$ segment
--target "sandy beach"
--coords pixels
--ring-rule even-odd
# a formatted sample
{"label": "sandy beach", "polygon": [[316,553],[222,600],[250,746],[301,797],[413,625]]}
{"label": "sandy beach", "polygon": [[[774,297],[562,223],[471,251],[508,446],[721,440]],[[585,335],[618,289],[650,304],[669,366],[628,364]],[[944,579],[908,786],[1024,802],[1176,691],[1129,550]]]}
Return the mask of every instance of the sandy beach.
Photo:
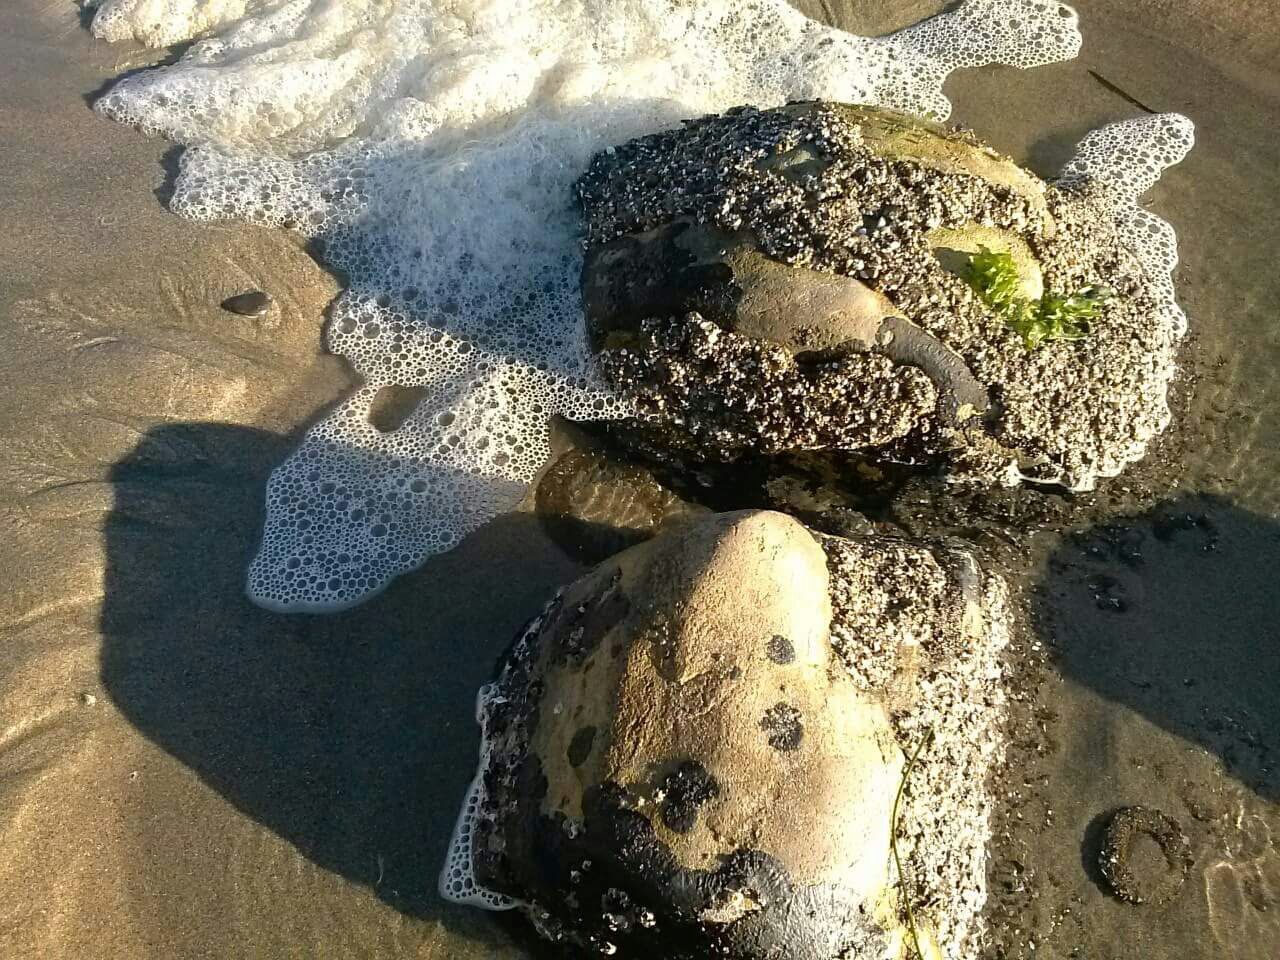
{"label": "sandy beach", "polygon": [[[147,960],[151,958],[530,958],[519,924],[441,902],[435,882],[476,756],[475,693],[520,625],[584,565],[551,540],[528,508],[499,519],[356,609],[327,617],[272,615],[244,598],[244,572],[261,531],[265,479],[308,427],[353,385],[351,371],[321,347],[325,309],[342,287],[289,233],[239,224],[194,225],[165,210],[177,161],[173,146],[97,117],[88,105],[115,77],[160,61],[166,52],[93,40],[74,5],[15,0],[0,11],[0,213],[0,328],[6,336],[0,416],[0,712],[0,958]],[[1062,497],[1024,489],[956,510],[954,528],[1001,560],[1025,611],[1014,643],[1018,685],[991,868],[993,957],[1184,960],[1280,956],[1280,696],[1280,479],[1280,276],[1273,263],[1280,238],[1280,10],[1267,0],[1077,0],[1086,45],[1079,59],[1024,72],[998,67],[959,71],[946,86],[959,121],[1043,176],[1055,174],[1087,130],[1149,109],[1186,113],[1197,125],[1197,147],[1149,193],[1149,206],[1179,231],[1178,297],[1190,320],[1170,430],[1143,464],[1092,494]],[[1195,860],[1181,897],[1167,907],[1133,907],[1108,896],[1096,873],[1099,824],[1127,804],[1157,806],[1182,822]],[[886,33],[945,7],[938,0],[805,1],[798,8],[856,33]],[[218,306],[228,295],[269,290],[276,305],[262,318],[236,316]],[[910,531],[918,505],[902,501],[880,519]]]}

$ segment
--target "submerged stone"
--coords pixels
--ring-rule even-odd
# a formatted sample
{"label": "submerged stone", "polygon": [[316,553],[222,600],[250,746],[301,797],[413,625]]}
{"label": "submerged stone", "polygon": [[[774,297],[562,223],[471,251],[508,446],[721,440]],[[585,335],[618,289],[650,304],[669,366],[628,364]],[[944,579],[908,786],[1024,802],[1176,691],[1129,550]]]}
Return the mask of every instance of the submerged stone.
{"label": "submerged stone", "polygon": [[681,498],[661,484],[650,470],[634,464],[617,462],[593,450],[571,449],[557,458],[539,480],[535,493],[535,512],[544,529],[565,550],[580,557],[596,560],[609,556],[653,536],[664,524],[694,517],[705,511]]}

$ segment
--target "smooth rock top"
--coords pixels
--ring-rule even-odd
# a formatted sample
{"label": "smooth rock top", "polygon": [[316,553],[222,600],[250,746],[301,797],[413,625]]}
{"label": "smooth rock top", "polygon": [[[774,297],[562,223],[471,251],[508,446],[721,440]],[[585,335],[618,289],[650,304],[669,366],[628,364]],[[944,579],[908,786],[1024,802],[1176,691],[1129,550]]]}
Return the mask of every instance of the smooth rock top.
{"label": "smooth rock top", "polygon": [[781,514],[750,512],[718,516],[625,551],[565,591],[514,652],[498,685],[507,704],[493,734],[494,775],[486,780],[491,820],[477,860],[480,882],[531,904],[530,914],[546,936],[585,944],[607,954],[614,947],[657,950],[663,957],[790,957],[826,960],[882,941],[895,924],[888,881],[891,812],[904,761],[884,707],[859,689],[832,653],[826,554],[805,527]]}
{"label": "smooth rock top", "polygon": [[[667,780],[654,772],[693,762],[718,788],[691,822],[673,826],[665,815],[653,822],[657,835],[686,870],[714,870],[723,856],[743,848],[769,854],[796,884],[852,883],[860,896],[877,892],[884,882],[887,818],[868,821],[851,813],[878,809],[896,786],[898,752],[882,708],[868,702],[834,666],[828,634],[830,618],[825,554],[802,525],[778,513],[736,515],[619,559],[616,596],[633,598],[627,616],[585,658],[568,657],[546,673],[547,694],[562,711],[541,718],[533,745],[549,783],[543,813],[580,817],[583,784],[613,783],[656,804]],[[578,730],[595,728],[593,747],[581,758],[570,758],[568,748]],[[780,664],[770,651],[785,642],[792,655]],[[574,619],[572,593],[567,596],[565,626]]]}

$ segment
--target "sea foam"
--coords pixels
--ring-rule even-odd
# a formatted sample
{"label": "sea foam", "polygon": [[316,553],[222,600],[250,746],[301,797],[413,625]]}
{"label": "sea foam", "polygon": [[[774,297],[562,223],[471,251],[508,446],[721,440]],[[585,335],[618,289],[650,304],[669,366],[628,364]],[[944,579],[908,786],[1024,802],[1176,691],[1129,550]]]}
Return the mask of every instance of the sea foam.
{"label": "sea foam", "polygon": [[[365,383],[317,425],[269,479],[264,539],[247,577],[250,597],[271,609],[329,611],[355,604],[516,503],[549,456],[548,431],[552,416],[605,418],[626,412],[596,374],[586,349],[579,296],[580,228],[570,186],[595,150],[743,103],[766,107],[798,99],[821,98],[880,105],[942,120],[950,111],[941,85],[953,69],[995,62],[1027,67],[1074,57],[1081,42],[1074,10],[1048,0],[975,0],[886,38],[863,38],[818,24],[777,0],[104,0],[92,24],[97,35],[160,44],[197,39],[176,63],[123,78],[97,102],[100,113],[187,144],[171,206],[194,220],[237,218],[289,227],[308,238],[349,282],[327,321],[326,346],[352,363]],[[387,387],[415,387],[423,397],[404,422],[384,431],[369,421],[376,397]]]}

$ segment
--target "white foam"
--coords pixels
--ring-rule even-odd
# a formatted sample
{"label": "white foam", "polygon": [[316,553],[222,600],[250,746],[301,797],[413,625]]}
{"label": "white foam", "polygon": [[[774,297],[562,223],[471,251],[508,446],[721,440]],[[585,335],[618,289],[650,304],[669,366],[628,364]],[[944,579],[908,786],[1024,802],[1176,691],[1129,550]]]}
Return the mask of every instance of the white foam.
{"label": "white foam", "polygon": [[83,6],[97,9],[91,26],[96,37],[112,41],[133,40],[151,46],[167,46],[192,39],[235,21],[248,13],[257,12],[274,5],[273,0],[88,0]]}
{"label": "white foam", "polygon": [[[817,97],[887,106],[941,118],[950,112],[941,84],[954,68],[998,61],[1024,67],[1073,57],[1081,45],[1074,11],[1047,0],[977,0],[888,38],[865,39],[814,23],[777,0],[106,0],[93,23],[98,34],[159,43],[216,33],[193,44],[176,64],[122,79],[97,104],[101,113],[192,145],[184,155],[172,207],[195,220],[237,218],[288,226],[324,244],[324,259],[350,279],[328,322],[327,344],[356,368],[368,384],[317,425],[269,481],[263,545],[249,572],[248,593],[259,603],[281,610],[333,610],[356,603],[516,502],[547,458],[549,418],[617,415],[621,408],[596,377],[585,346],[578,289],[578,217],[569,188],[595,150],[706,112]],[[384,434],[367,422],[371,401],[385,385],[426,387],[427,395],[404,424]]]}
{"label": "white foam", "polygon": [[1175,231],[1169,223],[1139,205],[1140,199],[1158,180],[1165,169],[1180,162],[1194,145],[1194,125],[1187,117],[1169,112],[1114,123],[1089,133],[1079,144],[1075,154],[1055,182],[1065,187],[1089,187],[1089,196],[1113,219],[1119,240],[1135,254],[1148,278],[1156,306],[1151,328],[1156,332],[1149,361],[1152,374],[1130,414],[1133,419],[1133,435],[1128,445],[1110,450],[1076,476],[1062,478],[1061,483],[1076,492],[1094,489],[1098,477],[1113,477],[1145,455],[1149,442],[1169,425],[1168,386],[1176,370],[1176,349],[1187,328],[1187,318],[1175,299],[1173,273],[1178,261]]}
{"label": "white foam", "polygon": [[497,687],[488,683],[478,691],[476,706],[476,719],[482,730],[480,757],[477,771],[468,789],[450,840],[447,855],[438,880],[438,891],[443,898],[456,903],[493,911],[505,911],[520,906],[520,901],[488,889],[479,882],[476,874],[473,855],[476,826],[480,819],[485,796],[484,778],[488,770],[492,749],[489,733],[488,713],[490,706],[498,702]]}

